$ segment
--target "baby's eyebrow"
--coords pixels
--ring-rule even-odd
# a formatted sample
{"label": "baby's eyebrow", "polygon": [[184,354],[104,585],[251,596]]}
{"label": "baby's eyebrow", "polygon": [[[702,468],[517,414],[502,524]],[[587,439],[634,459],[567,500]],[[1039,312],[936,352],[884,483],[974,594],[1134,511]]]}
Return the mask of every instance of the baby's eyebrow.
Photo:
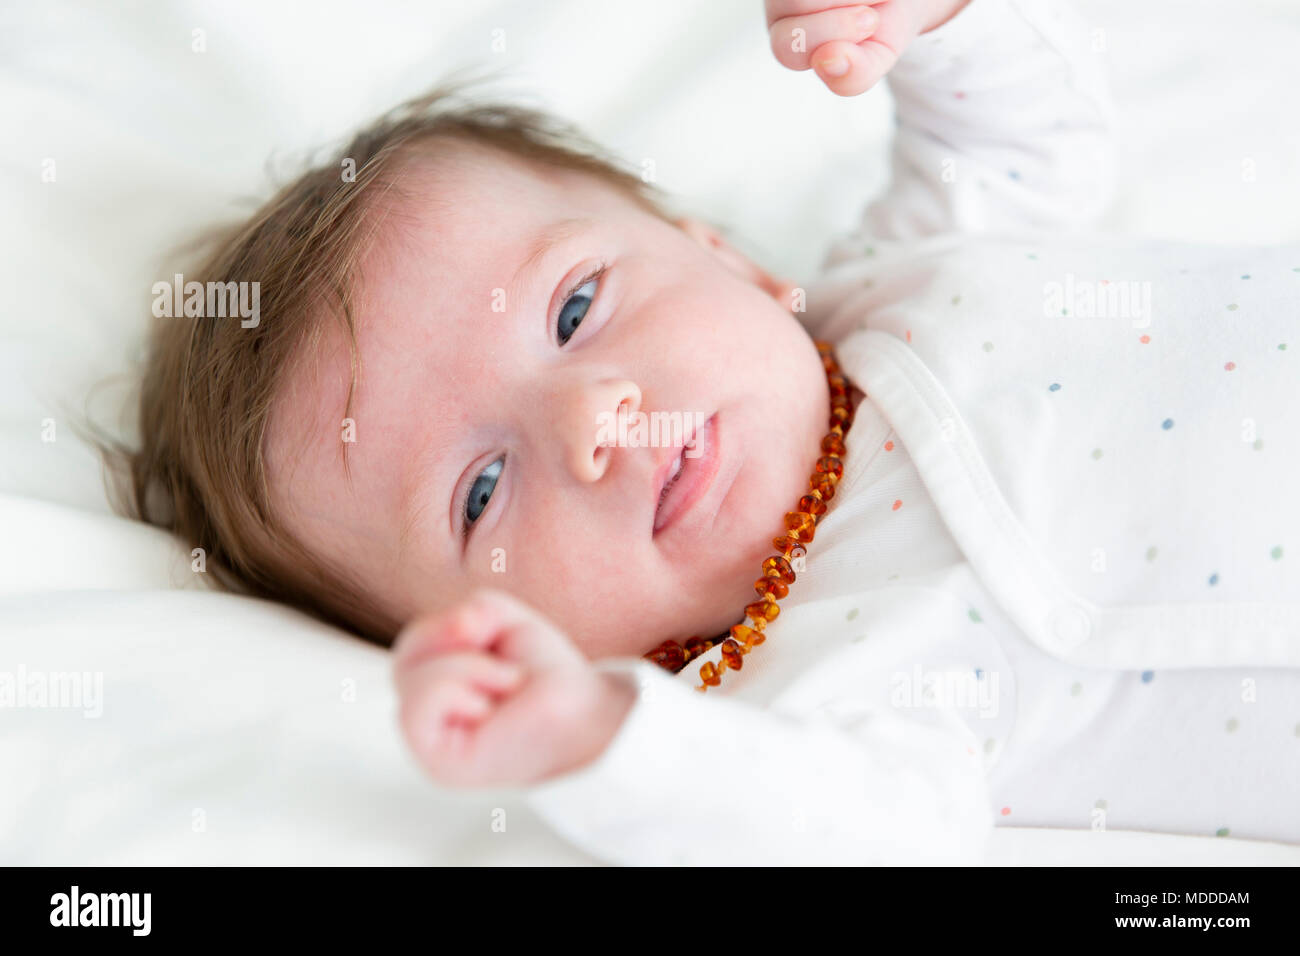
{"label": "baby's eyebrow", "polygon": [[545,228],[535,237],[528,253],[522,261],[511,280],[510,288],[514,288],[521,277],[534,267],[556,245],[595,225],[592,219],[584,217],[571,217],[556,222]]}

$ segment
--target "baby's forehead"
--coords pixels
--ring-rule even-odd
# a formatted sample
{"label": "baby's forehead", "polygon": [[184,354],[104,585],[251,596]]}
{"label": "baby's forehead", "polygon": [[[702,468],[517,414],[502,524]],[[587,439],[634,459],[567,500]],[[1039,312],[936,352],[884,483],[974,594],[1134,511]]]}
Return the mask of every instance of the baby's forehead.
{"label": "baby's forehead", "polygon": [[453,245],[465,232],[478,232],[507,242],[513,235],[504,227],[586,214],[616,218],[641,211],[628,195],[591,173],[522,156],[478,143],[455,142],[446,147],[415,153],[398,163],[390,188],[384,188],[367,211],[376,224],[376,247],[382,246],[385,238],[397,239],[413,230],[440,232]]}
{"label": "baby's forehead", "polygon": [[585,171],[554,166],[475,144],[459,144],[452,150],[405,164],[393,185],[368,212],[371,237],[354,270],[352,296],[357,335],[362,344],[398,316],[424,312],[432,318],[460,321],[478,314],[503,311],[503,296],[525,292],[514,283],[528,276],[543,281],[533,268],[543,256],[567,239],[586,256],[600,242],[622,246],[632,242],[652,217],[625,192]]}
{"label": "baby's forehead", "polygon": [[616,202],[588,177],[574,171],[543,169],[518,157],[482,148],[466,149],[410,169],[367,213],[369,238],[352,271],[351,310],[359,343],[364,348],[401,318],[423,313],[432,325],[441,320],[465,321],[492,309],[504,290],[517,293],[513,283],[555,238],[575,233],[574,223],[615,228],[613,217],[620,213]]}

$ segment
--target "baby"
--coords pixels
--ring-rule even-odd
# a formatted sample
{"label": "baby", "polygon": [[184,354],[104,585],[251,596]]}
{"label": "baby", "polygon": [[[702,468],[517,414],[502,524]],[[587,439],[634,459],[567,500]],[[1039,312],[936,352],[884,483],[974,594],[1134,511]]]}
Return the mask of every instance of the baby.
{"label": "baby", "polygon": [[[633,864],[978,862],[992,824],[1158,830],[1300,841],[1291,795],[1300,790],[1300,606],[1284,554],[1300,530],[1297,373],[1285,337],[1300,294],[1300,249],[1225,249],[1095,238],[1078,231],[1106,207],[1109,182],[1108,110],[1088,27],[1043,0],[901,0],[839,8],[818,0],[767,0],[772,51],[786,68],[814,71],[834,94],[858,95],[888,75],[898,108],[893,184],[806,288],[766,273],[700,220],[669,215],[652,189],[546,118],[516,108],[456,107],[437,94],[387,116],[225,238],[197,279],[260,282],[259,322],[166,320],[158,329],[145,382],[135,495],[140,512],[204,548],[224,584],[296,604],[393,648],[402,732],[434,780],[453,787],[515,787],[558,832],[604,861]],[[657,417],[683,423],[669,437],[628,427]]]}

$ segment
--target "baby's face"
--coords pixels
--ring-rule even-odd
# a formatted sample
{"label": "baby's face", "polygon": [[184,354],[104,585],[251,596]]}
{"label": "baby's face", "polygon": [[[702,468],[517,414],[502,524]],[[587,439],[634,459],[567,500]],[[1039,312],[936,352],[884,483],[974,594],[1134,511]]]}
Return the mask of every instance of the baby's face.
{"label": "baby's face", "polygon": [[[265,453],[273,504],[306,547],[348,570],[399,621],[446,606],[481,586],[506,589],[551,617],[590,658],[643,654],[664,640],[716,634],[739,622],[773,538],[805,489],[829,415],[828,385],[814,344],[789,310],[789,286],[772,280],[701,226],[677,227],[650,214],[616,191],[577,172],[542,168],[483,148],[456,145],[430,167],[412,168],[404,186],[411,198],[391,205],[362,267],[355,308],[360,369],[349,429],[343,422],[351,372],[347,341],[334,323],[289,374],[272,412]],[[602,446],[616,417],[622,405],[626,442]],[[661,491],[679,459],[685,466],[661,505]],[[700,421],[706,422],[693,448],[682,447]]]}

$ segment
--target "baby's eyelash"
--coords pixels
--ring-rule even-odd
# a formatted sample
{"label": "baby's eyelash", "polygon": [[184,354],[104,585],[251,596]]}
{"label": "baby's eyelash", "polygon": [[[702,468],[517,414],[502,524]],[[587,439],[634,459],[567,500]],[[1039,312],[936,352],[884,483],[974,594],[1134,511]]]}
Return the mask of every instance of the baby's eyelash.
{"label": "baby's eyelash", "polygon": [[473,475],[463,495],[460,496],[457,514],[462,533],[462,542],[467,542],[472,526],[466,517],[469,498],[473,491],[474,485],[477,479],[477,475]]}
{"label": "baby's eyelash", "polygon": [[604,262],[600,262],[582,279],[576,282],[570,290],[566,294],[566,299],[574,294],[585,285],[589,282],[602,276],[606,270],[606,266]]}
{"label": "baby's eyelash", "polygon": [[[562,349],[577,331],[576,326],[584,320],[599,291],[601,277],[606,274],[606,263],[602,261],[584,275],[571,284],[565,292],[558,299],[553,311],[548,317],[549,326],[548,334]],[[596,287],[592,293],[582,296],[587,305],[582,314],[575,319],[575,329],[560,331],[558,327],[567,313],[568,306],[578,298],[578,294],[590,285]]]}
{"label": "baby's eyelash", "polygon": [[[584,286],[588,283],[603,276],[606,270],[606,266],[604,262],[600,262],[597,266],[581,279],[572,284],[572,287],[566,291],[559,301],[559,307],[561,311],[565,303]],[[553,318],[558,319],[558,314]]]}
{"label": "baby's eyelash", "polygon": [[462,533],[462,542],[466,542],[473,528],[479,521],[470,522],[467,517],[468,505],[478,479],[487,469],[500,462],[501,467],[498,473],[498,484],[508,456],[502,455],[476,474],[472,475],[465,491],[460,497],[458,514]]}

